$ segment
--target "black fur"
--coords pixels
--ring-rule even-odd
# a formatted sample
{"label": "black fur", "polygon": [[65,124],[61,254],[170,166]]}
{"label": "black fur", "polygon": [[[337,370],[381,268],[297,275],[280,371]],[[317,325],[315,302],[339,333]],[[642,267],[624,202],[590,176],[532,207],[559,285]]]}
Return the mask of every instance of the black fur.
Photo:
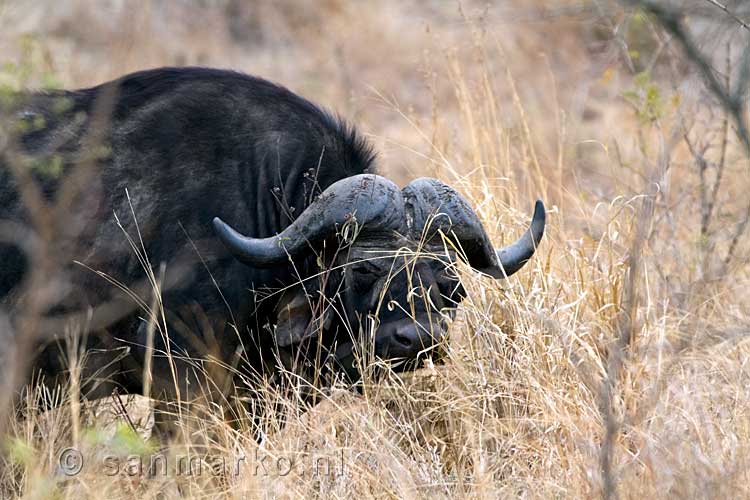
{"label": "black fur", "polygon": [[[7,130],[22,130],[15,138],[17,150],[36,159],[30,174],[50,202],[55,202],[66,179],[85,168],[84,184],[68,213],[54,213],[59,258],[70,290],[47,313],[51,319],[126,297],[93,269],[130,286],[145,281],[146,271],[124,235],[142,243],[154,273],[163,262],[176,284],[163,293],[164,306],[168,313],[173,352],[200,359],[207,355],[185,331],[200,334],[207,346],[215,335],[222,357],[229,362],[240,344],[248,365],[258,365],[264,325],[272,320],[273,301],[258,304],[258,289],[288,286],[297,280],[297,273],[312,273],[314,259],[269,270],[252,269],[232,259],[214,238],[211,220],[218,216],[245,234],[264,238],[280,232],[324,189],[341,178],[373,171],[374,155],[368,143],[351,126],[280,86],[238,72],[201,68],[163,68],[135,73],[89,89],[20,95],[2,107],[3,121]],[[146,331],[143,312],[135,309],[102,332],[93,333],[89,344],[99,348],[104,361],[91,364],[94,381],[85,387],[90,396],[106,395],[117,385],[122,391],[140,393]],[[12,311],[21,298],[18,294],[28,261],[14,245],[0,245],[0,291],[4,307]],[[9,165],[13,159],[6,148],[0,167],[0,220],[30,222]],[[58,343],[42,344],[34,368],[53,380],[65,369]],[[154,392],[171,393],[174,385],[169,368],[159,352],[167,349],[157,331]],[[91,164],[81,157],[92,153],[87,143],[98,134],[105,148]],[[190,263],[175,272],[176,263],[186,256]],[[142,299],[150,304],[150,289],[144,287]],[[187,364],[178,376],[189,378]],[[49,167],[61,162],[62,172]]]}

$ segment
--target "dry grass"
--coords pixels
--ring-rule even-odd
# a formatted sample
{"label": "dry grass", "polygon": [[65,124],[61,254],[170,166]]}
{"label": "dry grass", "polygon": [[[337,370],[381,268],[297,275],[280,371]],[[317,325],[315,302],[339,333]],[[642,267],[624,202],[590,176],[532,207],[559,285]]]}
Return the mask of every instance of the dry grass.
{"label": "dry grass", "polygon": [[[736,225],[742,222],[747,188],[747,162],[723,115],[687,76],[680,87],[655,71],[654,82],[635,79],[623,59],[619,43],[601,35],[626,16],[613,5],[583,2],[510,2],[486,9],[472,4],[417,6],[388,1],[375,4],[260,2],[254,8],[241,2],[138,3],[138,7],[71,0],[64,2],[5,2],[0,12],[4,25],[17,27],[0,35],[0,54],[12,61],[23,57],[33,70],[10,78],[15,84],[38,85],[51,74],[64,86],[87,85],[138,68],[174,63],[230,66],[276,80],[355,119],[378,146],[383,173],[399,180],[430,174],[451,183],[472,201],[498,246],[520,234],[534,197],[543,197],[549,209],[546,238],[532,263],[506,284],[479,278],[470,269],[461,269],[468,294],[451,329],[447,363],[367,386],[361,395],[336,387],[310,410],[267,387],[262,403],[283,409],[267,417],[269,432],[258,442],[249,419],[232,428],[219,408],[206,407],[199,418],[183,417],[184,438],[163,452],[172,466],[186,456],[225,461],[223,473],[150,475],[137,467],[156,452],[140,437],[150,430],[148,404],[141,399],[74,406],[14,420],[0,486],[3,496],[74,498],[153,498],[161,494],[194,497],[487,497],[581,498],[616,493],[623,497],[743,497],[750,494],[750,409],[746,238],[741,238],[732,259],[724,261]],[[60,470],[58,452],[76,445],[86,458],[82,473],[69,477]],[[702,209],[721,162],[724,171],[712,218],[702,231]],[[122,461],[115,477],[107,455]],[[239,475],[233,473],[239,457],[245,456]],[[24,31],[38,33],[20,45]],[[700,159],[713,166],[701,174]],[[59,4],[44,16],[36,11]]]}

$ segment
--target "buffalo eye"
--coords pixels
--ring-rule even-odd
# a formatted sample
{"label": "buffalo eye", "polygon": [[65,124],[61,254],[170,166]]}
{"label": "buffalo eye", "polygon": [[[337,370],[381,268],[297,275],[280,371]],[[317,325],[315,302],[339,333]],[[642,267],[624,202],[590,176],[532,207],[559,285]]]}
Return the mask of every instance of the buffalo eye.
{"label": "buffalo eye", "polygon": [[375,266],[366,262],[362,262],[352,266],[351,271],[353,281],[352,286],[356,291],[361,292],[371,289],[372,287],[380,277],[380,270]]}
{"label": "buffalo eye", "polygon": [[441,295],[449,301],[454,302],[456,305],[464,299],[466,295],[466,292],[460,280],[453,276],[449,276],[446,272],[441,272],[438,278],[438,283]]}

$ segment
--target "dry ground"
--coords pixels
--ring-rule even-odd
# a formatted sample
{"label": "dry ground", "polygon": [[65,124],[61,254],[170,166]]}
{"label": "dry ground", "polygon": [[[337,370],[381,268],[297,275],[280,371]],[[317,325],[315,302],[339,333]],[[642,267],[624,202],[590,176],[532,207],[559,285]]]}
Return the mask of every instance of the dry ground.
{"label": "dry ground", "polygon": [[[61,411],[15,421],[0,487],[5,496],[72,498],[153,498],[160,494],[238,498],[321,496],[541,498],[596,497],[614,487],[621,497],[743,497],[750,494],[750,388],[748,384],[748,238],[743,234],[748,186],[747,162],[721,109],[713,104],[687,66],[648,20],[604,1],[463,2],[219,1],[16,0],[0,2],[0,60],[6,62],[0,82],[10,87],[89,86],[132,70],[165,65],[205,65],[233,68],[266,77],[343,114],[357,124],[377,146],[381,171],[401,184],[421,174],[442,178],[470,197],[498,246],[517,237],[537,196],[547,201],[549,227],[537,258],[508,283],[491,282],[462,269],[469,295],[452,326],[448,363],[368,387],[361,396],[339,387],[308,412],[268,391],[268,401],[285,405],[283,429],[276,420],[259,444],[248,428],[231,429],[216,408],[192,424],[188,442],[164,452],[173,463],[186,455],[209,462],[223,459],[230,472],[149,476],[127,457],[154,455],[137,433],[149,428],[145,401],[126,402],[130,420],[112,403],[98,410],[66,404]],[[61,471],[58,452],[75,444],[86,458],[82,473],[69,477]],[[700,27],[721,55],[731,32]],[[231,473],[242,456],[247,466]]]}

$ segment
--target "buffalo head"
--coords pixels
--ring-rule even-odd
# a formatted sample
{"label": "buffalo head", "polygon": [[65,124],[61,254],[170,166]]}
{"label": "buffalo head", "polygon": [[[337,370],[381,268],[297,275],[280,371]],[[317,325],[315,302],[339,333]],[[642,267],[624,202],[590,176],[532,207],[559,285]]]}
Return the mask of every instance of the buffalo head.
{"label": "buffalo head", "polygon": [[330,186],[283,232],[271,238],[252,238],[241,235],[218,218],[214,220],[215,230],[224,244],[238,260],[252,267],[269,267],[299,263],[315,253],[317,263],[327,271],[315,294],[309,286],[298,286],[287,293],[277,309],[276,343],[284,348],[314,337],[323,341],[318,345],[333,355],[337,365],[351,376],[356,376],[355,358],[360,346],[371,346],[370,352],[402,369],[412,367],[421,354],[429,353],[441,340],[445,327],[445,317],[465,296],[452,266],[455,256],[466,260],[474,269],[498,279],[513,275],[531,258],[544,232],[545,212],[542,202],[537,201],[531,225],[520,239],[508,247],[496,250],[476,214],[465,199],[449,186],[435,179],[421,177],[402,189],[380,175],[362,174],[343,179]]}

